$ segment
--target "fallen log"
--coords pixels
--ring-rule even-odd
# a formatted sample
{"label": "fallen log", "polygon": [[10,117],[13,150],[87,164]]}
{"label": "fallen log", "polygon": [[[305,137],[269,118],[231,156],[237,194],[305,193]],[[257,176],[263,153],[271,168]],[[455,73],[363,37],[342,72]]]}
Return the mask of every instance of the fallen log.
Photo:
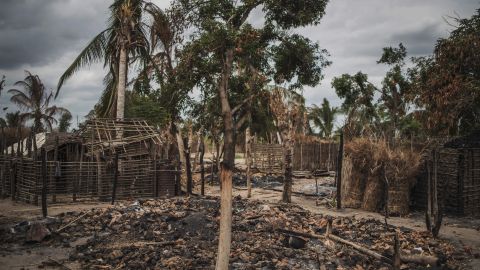
{"label": "fallen log", "polygon": [[344,239],[331,233],[331,220],[328,221],[325,235],[320,235],[300,232],[284,229],[275,229],[282,233],[309,238],[320,239],[327,239],[347,245],[357,250],[378,260],[380,260],[391,265],[398,265],[398,258],[403,263],[412,263],[424,265],[432,265],[430,266],[438,265],[439,261],[437,257],[433,256],[415,255],[402,255],[401,253],[399,241],[397,240],[396,246],[396,250],[394,256],[394,260],[362,246]]}

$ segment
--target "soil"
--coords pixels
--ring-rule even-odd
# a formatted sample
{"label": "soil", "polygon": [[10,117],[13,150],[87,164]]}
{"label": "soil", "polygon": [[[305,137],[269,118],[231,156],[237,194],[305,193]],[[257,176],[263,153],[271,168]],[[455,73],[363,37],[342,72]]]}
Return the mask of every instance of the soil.
{"label": "soil", "polygon": [[[92,268],[102,265],[116,265],[125,268],[135,268],[135,263],[140,263],[140,268],[147,266],[153,268],[157,265],[144,259],[123,259],[132,249],[131,244],[135,242],[134,254],[154,254],[155,249],[145,243],[153,239],[166,245],[180,246],[195,259],[186,262],[181,259],[184,254],[175,249],[164,247],[165,254],[160,254],[163,259],[158,258],[164,268],[183,269],[190,267],[211,268],[216,248],[219,186],[206,184],[206,192],[211,198],[201,199],[187,199],[186,209],[184,198],[176,198],[168,200],[148,200],[137,202],[121,202],[114,207],[104,203],[54,205],[49,208],[49,215],[55,217],[51,229],[55,229],[85,212],[91,212],[88,226],[73,226],[62,235],[54,235],[40,243],[25,244],[20,235],[3,238],[0,244],[0,269],[73,269]],[[243,182],[239,180],[234,190],[236,207],[243,218],[234,220],[234,240],[241,241],[233,250],[232,266],[236,269],[248,269],[246,262],[251,259],[264,269],[299,267],[306,269],[318,269],[318,264],[327,265],[325,269],[333,269],[335,265],[351,269],[363,267],[374,269],[387,267],[348,249],[336,246],[333,251],[326,249],[324,244],[310,241],[308,249],[295,249],[293,253],[284,247],[297,241],[273,234],[270,230],[269,217],[264,215],[261,209],[277,207],[282,194],[274,189],[281,189],[281,185],[253,185],[252,197],[246,201],[246,192]],[[313,220],[321,220],[326,216],[331,216],[338,221],[336,234],[364,244],[375,241],[375,231],[383,226],[384,218],[381,214],[354,209],[336,209],[334,199],[335,190],[332,177],[317,178],[318,192],[315,179],[294,179],[293,191],[300,192],[293,195],[293,206],[275,208],[275,212],[292,226],[302,220],[307,223]],[[442,250],[454,258],[456,267],[462,269],[480,269],[480,220],[471,218],[445,217],[438,240],[434,240],[425,235],[425,226],[422,213],[413,213],[406,217],[390,217],[387,223],[403,230],[410,249],[415,246],[416,242],[408,239],[428,239],[417,243],[418,247],[426,249],[431,246],[446,247]],[[4,235],[16,224],[29,220],[41,219],[41,208],[4,199],[0,203],[0,229]],[[132,222],[138,213],[137,209],[164,209],[170,211],[169,218],[159,219],[158,215],[140,215],[138,224]],[[118,227],[102,224],[111,222],[117,212],[121,216],[132,215],[128,223],[117,220]],[[150,227],[162,224],[168,232],[156,239],[156,234],[150,235]],[[256,237],[251,234],[253,228],[266,231]],[[97,257],[88,254],[89,249],[98,253],[103,260],[96,261]],[[366,230],[363,234],[344,234],[345,229],[352,232]],[[311,262],[312,252],[323,256]],[[285,265],[283,258],[288,257],[293,265]],[[320,195],[318,197],[301,195],[300,193]],[[202,258],[195,257],[196,252],[204,254]],[[263,247],[262,243],[271,245],[268,250]],[[303,223],[298,230],[307,229]],[[254,218],[252,225],[247,218]],[[139,237],[139,230],[146,234]],[[122,237],[111,237],[116,233]],[[186,243],[177,241],[184,238]],[[256,217],[260,212],[263,217]],[[267,257],[270,263],[264,261]]]}

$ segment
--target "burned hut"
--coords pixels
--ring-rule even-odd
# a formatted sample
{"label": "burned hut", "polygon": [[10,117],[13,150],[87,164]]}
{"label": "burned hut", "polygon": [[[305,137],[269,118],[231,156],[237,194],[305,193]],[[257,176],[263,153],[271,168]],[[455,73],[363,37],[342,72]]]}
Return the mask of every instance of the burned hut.
{"label": "burned hut", "polygon": [[176,195],[178,188],[178,173],[174,165],[162,156],[165,143],[158,130],[147,124],[144,120],[134,119],[117,120],[113,119],[91,119],[86,122],[82,129],[73,134],[55,133],[45,137],[45,141],[39,148],[37,155],[32,157],[21,155],[16,156],[6,155],[0,157],[0,191],[3,196],[9,196],[16,200],[37,204],[42,191],[43,183],[47,186],[49,203],[85,200],[98,200],[103,201],[115,198],[119,199],[170,196]]}
{"label": "burned hut", "polygon": [[436,182],[438,196],[437,201],[446,213],[457,215],[480,216],[480,131],[477,131],[467,136],[452,139],[444,143],[439,143],[430,148],[425,154],[423,167],[414,190],[413,199],[413,206],[420,211],[427,208],[428,183]]}

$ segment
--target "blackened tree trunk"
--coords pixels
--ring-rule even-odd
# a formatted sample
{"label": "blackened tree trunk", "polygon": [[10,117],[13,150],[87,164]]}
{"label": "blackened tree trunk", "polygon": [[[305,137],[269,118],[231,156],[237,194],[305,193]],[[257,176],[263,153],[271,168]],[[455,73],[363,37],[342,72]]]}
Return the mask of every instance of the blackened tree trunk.
{"label": "blackened tree trunk", "polygon": [[191,139],[190,141],[189,139],[185,141],[185,148],[184,152],[185,158],[185,166],[187,181],[186,185],[186,189],[188,194],[192,194],[193,184],[192,174],[191,167],[191,163],[190,150],[191,144],[190,146]]}
{"label": "blackened tree trunk", "polygon": [[205,172],[204,161],[205,147],[203,135],[200,135],[199,146],[199,161],[200,165],[201,181],[201,195],[205,195]]}

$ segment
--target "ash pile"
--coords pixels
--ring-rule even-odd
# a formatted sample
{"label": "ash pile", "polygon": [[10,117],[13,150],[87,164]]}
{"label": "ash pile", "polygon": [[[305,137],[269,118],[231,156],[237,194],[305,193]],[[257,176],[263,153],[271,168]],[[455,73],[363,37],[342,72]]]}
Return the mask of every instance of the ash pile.
{"label": "ash pile", "polygon": [[[192,197],[160,200],[143,200],[125,203],[119,203],[111,207],[80,212],[71,212],[57,216],[50,222],[44,224],[51,233],[40,245],[51,246],[75,247],[66,262],[77,262],[85,269],[214,269],[219,227],[219,214],[220,203],[218,198],[210,197],[199,198]],[[233,223],[232,232],[231,269],[391,269],[392,265],[364,254],[347,245],[332,241],[300,236],[298,235],[320,235],[325,233],[329,219],[333,219],[331,233],[370,249],[388,258],[392,258],[394,240],[391,232],[385,230],[385,224],[375,220],[343,218],[332,218],[318,214],[314,214],[295,205],[265,203],[257,201],[249,201],[236,197],[233,202]],[[400,238],[402,251],[407,254],[419,254],[435,256],[443,259],[439,261],[440,267],[447,269],[458,269],[465,260],[464,255],[447,242],[433,239],[427,234],[396,228]],[[8,240],[0,244],[0,248],[25,241],[25,234],[10,230],[3,230],[0,234],[0,238]],[[421,269],[425,267],[412,263],[402,264],[402,269]]]}

